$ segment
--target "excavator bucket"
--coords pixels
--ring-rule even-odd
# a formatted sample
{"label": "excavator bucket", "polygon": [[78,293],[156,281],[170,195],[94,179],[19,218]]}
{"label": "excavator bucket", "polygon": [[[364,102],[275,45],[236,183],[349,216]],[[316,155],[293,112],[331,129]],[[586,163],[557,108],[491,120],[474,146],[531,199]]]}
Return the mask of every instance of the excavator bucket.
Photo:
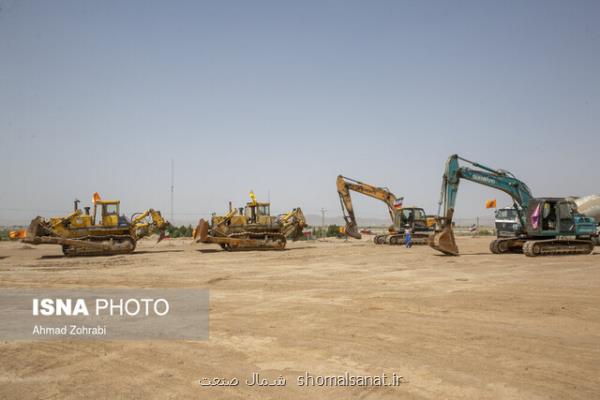
{"label": "excavator bucket", "polygon": [[447,255],[458,256],[459,252],[451,225],[445,225],[441,230],[436,232],[429,237],[428,244],[433,248]]}
{"label": "excavator bucket", "polygon": [[351,223],[347,223],[345,229],[345,233],[349,236],[356,239],[360,240],[362,237],[361,233],[358,230],[358,228],[356,224]]}
{"label": "excavator bucket", "polygon": [[203,219],[200,219],[199,223],[194,231],[194,240],[198,242],[198,241],[203,242],[207,240],[209,228],[209,223]]}

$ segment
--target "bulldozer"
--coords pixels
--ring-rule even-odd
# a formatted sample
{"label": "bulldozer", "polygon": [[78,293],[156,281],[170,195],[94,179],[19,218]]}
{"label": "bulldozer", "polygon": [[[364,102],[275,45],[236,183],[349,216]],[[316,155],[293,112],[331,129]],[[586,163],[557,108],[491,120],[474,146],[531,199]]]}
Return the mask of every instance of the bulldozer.
{"label": "bulldozer", "polygon": [[403,205],[403,198],[397,198],[388,188],[375,186],[350,178],[339,175],[336,180],[336,184],[344,219],[346,223],[345,230],[346,235],[358,239],[363,238],[358,229],[350,192],[354,191],[384,202],[387,206],[392,222],[387,234],[375,235],[374,240],[375,244],[403,244],[405,239],[405,231],[407,227],[412,231],[412,244],[427,244],[429,235],[433,232],[436,221],[434,217],[428,217],[422,208],[414,206],[407,207]]}
{"label": "bulldozer", "polygon": [[221,216],[213,215],[210,224],[204,218],[200,220],[194,232],[194,238],[197,242],[219,244],[221,248],[228,251],[241,250],[283,250],[288,239],[296,240],[303,235],[303,229],[306,225],[305,218],[300,208],[296,208],[289,212],[276,217],[270,215],[270,202],[258,202],[253,192],[250,192],[251,201],[241,208],[232,208],[230,203],[229,213]]}
{"label": "bulldozer", "polygon": [[[590,254],[594,248],[593,240],[596,235],[596,220],[579,212],[576,203],[571,199],[554,197],[534,198],[528,186],[506,170],[490,168],[479,163],[473,162],[453,154],[447,161],[443,177],[439,212],[439,228],[430,238],[429,243],[431,247],[447,255],[460,255],[452,228],[456,199],[460,181],[464,179],[503,191],[511,197],[520,223],[514,236],[497,238],[490,243],[490,251],[495,254],[522,253],[529,257],[570,254]],[[459,160],[472,166],[461,166]]]}
{"label": "bulldozer", "polygon": [[120,200],[102,200],[97,192],[93,197],[93,211],[90,212],[91,207],[84,207],[83,212],[79,207],[80,200],[74,200],[74,211],[69,215],[62,217],[52,217],[48,219],[39,216],[32,220],[28,228],[23,235],[22,242],[35,245],[44,244],[54,244],[61,245],[63,254],[67,256],[113,255],[130,253],[134,251],[138,240],[155,232],[160,233],[158,243],[164,238],[166,229],[171,225],[164,220],[159,211],[151,209],[141,213],[134,213],[130,219],[120,214]]}

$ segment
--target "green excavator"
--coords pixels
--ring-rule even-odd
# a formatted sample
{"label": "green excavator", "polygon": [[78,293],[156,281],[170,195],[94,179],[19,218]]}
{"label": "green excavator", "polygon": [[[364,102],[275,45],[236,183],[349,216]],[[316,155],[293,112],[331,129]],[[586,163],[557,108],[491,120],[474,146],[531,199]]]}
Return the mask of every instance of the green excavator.
{"label": "green excavator", "polygon": [[[537,256],[571,254],[590,254],[594,248],[593,238],[596,234],[596,219],[580,214],[574,201],[563,198],[534,198],[528,186],[508,171],[490,168],[452,154],[447,161],[443,178],[440,202],[438,230],[429,239],[430,246],[446,255],[459,255],[452,227],[452,222],[460,180],[464,179],[497,189],[506,193],[513,199],[521,226],[514,237],[498,238],[489,244],[491,252],[496,254],[511,253],[523,253],[528,256]],[[471,165],[472,167],[459,166],[459,160]]]}

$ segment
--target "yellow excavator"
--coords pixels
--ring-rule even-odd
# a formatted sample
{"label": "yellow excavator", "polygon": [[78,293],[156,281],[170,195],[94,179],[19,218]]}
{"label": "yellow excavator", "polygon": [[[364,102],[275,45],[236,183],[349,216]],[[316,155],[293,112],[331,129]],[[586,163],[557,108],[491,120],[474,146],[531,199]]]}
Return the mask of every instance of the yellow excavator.
{"label": "yellow excavator", "polygon": [[63,253],[67,256],[100,255],[108,255],[130,253],[134,251],[138,240],[155,232],[160,233],[158,243],[165,237],[165,231],[170,225],[161,215],[159,211],[150,209],[142,213],[136,213],[129,219],[120,214],[120,200],[102,200],[97,192],[93,197],[93,210],[90,214],[90,207],[85,207],[83,211],[79,208],[79,200],[74,200],[74,211],[69,215],[62,217],[52,217],[48,219],[39,216],[32,220],[28,229],[21,233],[23,243],[38,245],[43,244],[54,244],[61,245]]}
{"label": "yellow excavator", "polygon": [[228,213],[221,216],[213,215],[210,224],[202,218],[194,232],[194,238],[197,242],[218,244],[226,251],[240,250],[281,250],[285,248],[287,239],[296,240],[303,235],[303,229],[306,225],[305,218],[300,208],[296,208],[285,214],[276,217],[270,215],[270,202],[258,202],[253,192],[250,192],[251,201],[247,203],[245,207],[237,209],[231,207]]}
{"label": "yellow excavator", "polygon": [[337,190],[340,197],[340,201],[343,214],[346,224],[345,231],[347,235],[360,240],[362,236],[358,230],[356,219],[351,198],[350,191],[354,191],[379,200],[386,204],[393,223],[388,229],[389,233],[375,236],[373,241],[377,244],[390,244],[395,245],[404,243],[406,227],[410,228],[412,233],[412,240],[413,244],[427,244],[428,236],[433,233],[436,221],[435,217],[428,217],[422,208],[413,206],[409,207],[403,207],[403,198],[397,198],[388,188],[375,186],[346,177],[339,175],[336,181]]}

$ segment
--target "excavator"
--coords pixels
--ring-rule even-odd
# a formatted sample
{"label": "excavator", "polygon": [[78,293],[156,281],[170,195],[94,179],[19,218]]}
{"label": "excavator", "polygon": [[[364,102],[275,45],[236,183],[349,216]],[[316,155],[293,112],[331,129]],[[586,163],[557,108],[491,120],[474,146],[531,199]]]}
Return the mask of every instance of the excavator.
{"label": "excavator", "polygon": [[382,201],[387,205],[388,209],[393,225],[389,227],[389,233],[375,236],[373,241],[377,244],[400,244],[404,243],[406,225],[409,226],[412,232],[412,240],[413,244],[427,244],[428,237],[433,231],[435,224],[435,218],[427,217],[424,210],[418,207],[402,207],[403,198],[397,198],[388,188],[382,187],[378,187],[346,177],[339,175],[336,181],[337,190],[339,195],[344,219],[346,223],[345,232],[347,235],[356,239],[361,239],[362,236],[358,229],[350,192],[354,191]]}
{"label": "excavator", "polygon": [[[502,191],[511,197],[520,222],[520,226],[514,237],[503,237],[495,239],[490,245],[491,252],[496,254],[513,253],[523,253],[529,257],[568,254],[590,254],[594,247],[593,238],[596,234],[596,219],[580,214],[574,201],[564,198],[534,198],[528,186],[506,170],[494,169],[452,154],[447,161],[443,178],[438,214],[441,214],[443,205],[443,214],[438,217],[439,223],[438,230],[429,238],[429,246],[447,255],[459,255],[452,227],[453,216],[460,181],[464,179]],[[460,161],[471,166],[460,166]]]}
{"label": "excavator", "polygon": [[283,250],[286,245],[287,239],[296,240],[303,235],[303,229],[307,224],[301,208],[296,208],[285,214],[275,217],[270,215],[270,202],[258,202],[253,192],[250,192],[251,201],[247,203],[245,207],[237,208],[230,208],[227,214],[221,216],[213,215],[210,224],[201,218],[194,232],[194,238],[197,242],[219,244],[221,248],[228,251],[241,250]]}
{"label": "excavator", "polygon": [[68,216],[45,219],[39,216],[32,220],[29,227],[22,236],[22,242],[35,245],[44,244],[54,244],[61,245],[64,256],[72,256],[109,255],[130,253],[134,251],[138,240],[155,232],[160,233],[158,243],[164,238],[166,229],[170,227],[169,223],[163,219],[159,211],[150,209],[142,213],[136,213],[129,219],[119,213],[120,201],[116,200],[102,200],[97,192],[93,194],[93,212],[89,213],[91,207],[85,207],[83,211],[79,208],[79,200],[74,200],[74,211]]}

